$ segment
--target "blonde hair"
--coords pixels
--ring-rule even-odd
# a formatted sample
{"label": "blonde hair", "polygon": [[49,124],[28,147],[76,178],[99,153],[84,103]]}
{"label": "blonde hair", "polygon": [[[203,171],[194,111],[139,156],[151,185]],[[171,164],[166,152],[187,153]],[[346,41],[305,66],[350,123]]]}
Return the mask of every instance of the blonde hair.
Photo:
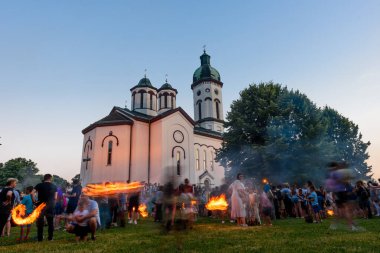
{"label": "blonde hair", "polygon": [[19,179],[13,178],[8,178],[7,181],[6,185],[9,186],[13,183],[16,182],[17,184],[18,180]]}

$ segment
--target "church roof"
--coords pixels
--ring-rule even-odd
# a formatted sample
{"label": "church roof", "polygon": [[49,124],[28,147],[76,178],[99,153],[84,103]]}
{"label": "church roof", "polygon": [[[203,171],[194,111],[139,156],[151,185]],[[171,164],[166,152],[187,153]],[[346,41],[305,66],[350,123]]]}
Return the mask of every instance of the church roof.
{"label": "church roof", "polygon": [[133,121],[127,117],[121,114],[116,110],[113,109],[109,115],[94,123],[82,130],[83,135],[84,134],[88,132],[97,127],[105,126],[122,125],[132,125],[133,123]]}
{"label": "church roof", "polygon": [[[124,125],[133,125],[134,120],[143,122],[147,123],[151,123],[162,119],[177,112],[181,113],[188,121],[188,122],[194,126],[196,124],[192,118],[180,107],[167,111],[161,114],[156,116],[152,116],[141,113],[134,111],[132,111],[127,108],[123,108],[115,106],[111,111],[109,115],[83,129],[82,132],[84,134],[92,130],[97,127],[105,126]],[[194,134],[200,135],[212,138],[222,139],[222,134],[211,130],[199,127],[194,127]]]}
{"label": "church roof", "polygon": [[155,117],[150,121],[153,122],[154,122],[166,117],[174,113],[179,112],[194,126],[195,124],[194,120],[180,107],[177,107],[177,108],[170,110],[167,111]]}
{"label": "church roof", "polygon": [[200,127],[195,127],[194,130],[194,134],[200,135],[213,138],[222,139],[223,139],[222,134],[222,133]]}

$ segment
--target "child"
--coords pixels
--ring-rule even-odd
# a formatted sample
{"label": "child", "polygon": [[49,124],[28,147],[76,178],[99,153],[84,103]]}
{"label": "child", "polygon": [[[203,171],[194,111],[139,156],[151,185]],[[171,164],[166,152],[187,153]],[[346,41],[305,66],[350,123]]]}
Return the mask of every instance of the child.
{"label": "child", "polygon": [[[249,210],[248,215],[249,213],[249,219],[248,221],[249,225],[253,225],[258,224],[256,225],[261,225],[261,222],[259,214],[259,204],[258,197],[254,189],[252,187],[249,191]],[[269,188],[268,193],[270,190]]]}
{"label": "child", "polygon": [[313,185],[309,187],[311,192],[309,196],[308,197],[310,203],[314,214],[315,223],[320,223],[321,221],[319,213],[320,209],[318,201],[318,197],[316,191],[315,192],[315,187]]}
{"label": "child", "polygon": [[[88,226],[88,220],[86,219],[81,222],[78,222],[75,228],[74,232],[76,236],[76,240],[77,242],[80,240],[86,241],[89,229]],[[74,216],[74,220],[77,218],[87,215],[89,212],[87,208],[87,203],[83,201],[79,201],[77,209],[75,210],[73,214]]]}
{"label": "child", "polygon": [[304,197],[302,193],[302,189],[294,189],[293,192],[292,200],[294,204],[295,214],[296,212],[296,218],[303,218],[303,212],[302,207],[303,203],[302,202],[304,201]]}
{"label": "child", "polygon": [[[25,205],[26,209],[26,213],[25,211],[26,216],[30,215],[33,211],[34,207],[34,196],[33,198],[34,187],[32,186],[28,186],[26,189],[26,194],[23,199],[22,198],[21,204]],[[27,230],[24,238],[24,229],[25,225],[21,225],[20,228],[21,228],[20,232],[20,236],[18,240],[18,241],[27,240],[30,232],[31,226],[31,224],[26,225]]]}

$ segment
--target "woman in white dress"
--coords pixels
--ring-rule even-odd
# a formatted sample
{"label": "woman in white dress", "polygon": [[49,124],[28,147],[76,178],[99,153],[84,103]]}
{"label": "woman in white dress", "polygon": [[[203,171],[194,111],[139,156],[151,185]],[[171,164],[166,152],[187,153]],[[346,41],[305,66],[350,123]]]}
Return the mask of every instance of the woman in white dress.
{"label": "woman in white dress", "polygon": [[245,207],[244,203],[247,198],[247,193],[243,184],[242,181],[244,177],[240,172],[237,176],[237,180],[234,181],[229,187],[229,192],[232,192],[231,201],[231,219],[235,219],[237,220],[237,224],[243,226],[247,226],[245,221],[246,213]]}

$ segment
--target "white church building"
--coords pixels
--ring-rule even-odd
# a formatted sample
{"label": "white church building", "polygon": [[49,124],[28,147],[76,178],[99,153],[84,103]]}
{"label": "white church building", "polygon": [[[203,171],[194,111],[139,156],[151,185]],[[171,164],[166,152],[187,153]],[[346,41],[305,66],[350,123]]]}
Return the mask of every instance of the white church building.
{"label": "white church building", "polygon": [[107,116],[85,128],[82,132],[84,136],[83,141],[81,170],[80,174],[83,186],[89,183],[99,183],[109,181],[143,181],[150,183],[164,184],[169,179],[174,179],[178,182],[183,182],[186,177],[192,184],[215,187],[222,184],[224,180],[224,168],[215,161],[216,150],[222,146],[223,118],[222,84],[219,72],[210,65],[210,57],[205,51],[200,57],[201,65],[194,73],[191,88],[193,92],[194,119],[189,116],[181,107],[177,107],[176,95],[178,91],[166,82],[159,88],[154,87],[146,76],[140,80],[138,84],[131,88],[131,109],[123,108],[115,106]]}

